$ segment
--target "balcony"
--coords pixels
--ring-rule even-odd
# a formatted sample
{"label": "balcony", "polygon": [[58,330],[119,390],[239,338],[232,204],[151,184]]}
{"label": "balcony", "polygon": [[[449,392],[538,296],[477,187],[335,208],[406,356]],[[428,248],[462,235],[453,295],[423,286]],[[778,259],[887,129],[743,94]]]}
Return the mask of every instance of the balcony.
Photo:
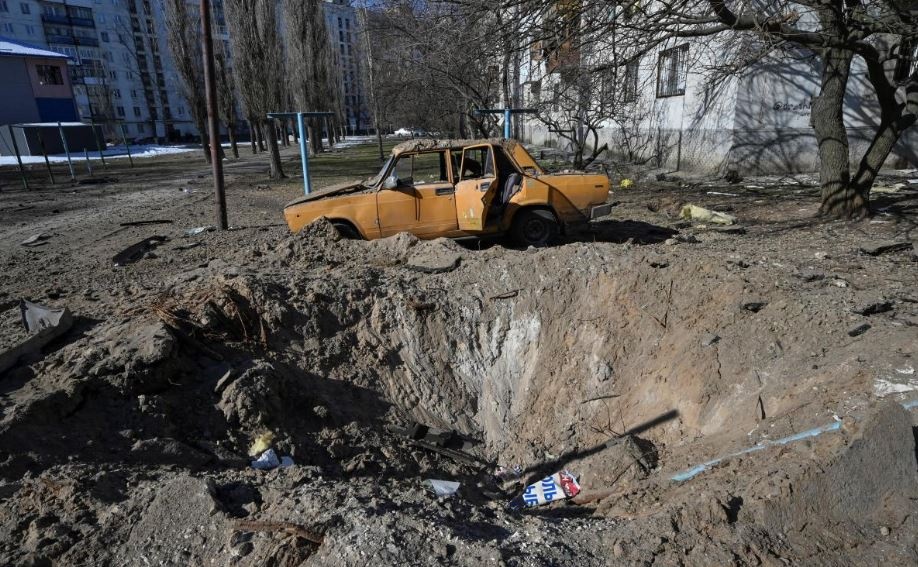
{"label": "balcony", "polygon": [[52,34],[46,34],[46,41],[50,44],[65,44],[72,45],[76,44],[75,38],[71,36],[60,35]]}
{"label": "balcony", "polygon": [[42,14],[41,17],[42,22],[47,23],[60,24],[67,25],[71,24],[69,18],[65,15],[46,14]]}
{"label": "balcony", "polygon": [[75,44],[79,45],[99,47],[99,42],[97,38],[90,37],[84,36],[74,36]]}
{"label": "balcony", "polygon": [[94,20],[90,18],[70,17],[70,21],[71,25],[75,26],[95,28]]}
{"label": "balcony", "polygon": [[83,27],[95,28],[94,20],[90,18],[73,17],[65,15],[47,14],[42,14],[41,17],[42,22],[47,23]]}

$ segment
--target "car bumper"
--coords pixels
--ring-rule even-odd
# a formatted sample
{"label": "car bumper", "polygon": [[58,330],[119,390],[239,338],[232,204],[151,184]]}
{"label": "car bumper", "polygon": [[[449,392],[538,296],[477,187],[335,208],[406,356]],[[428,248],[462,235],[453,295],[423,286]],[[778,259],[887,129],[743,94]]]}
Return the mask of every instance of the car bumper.
{"label": "car bumper", "polygon": [[604,204],[602,205],[595,206],[590,209],[590,213],[589,218],[592,220],[607,215],[611,212],[612,204]]}

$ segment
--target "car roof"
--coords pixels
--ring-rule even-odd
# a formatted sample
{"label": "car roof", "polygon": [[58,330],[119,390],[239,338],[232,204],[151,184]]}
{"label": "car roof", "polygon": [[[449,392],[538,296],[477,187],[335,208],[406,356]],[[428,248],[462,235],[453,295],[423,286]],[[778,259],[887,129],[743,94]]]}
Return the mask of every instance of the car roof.
{"label": "car roof", "polygon": [[407,152],[418,152],[457,149],[487,144],[501,146],[512,159],[516,161],[519,167],[541,173],[543,170],[521,144],[517,140],[504,138],[486,138],[484,139],[416,139],[400,143],[393,148],[392,155],[396,157]]}
{"label": "car roof", "polygon": [[485,139],[435,139],[419,138],[400,143],[392,149],[393,156],[408,152],[427,151],[450,149],[461,149],[466,147],[487,144],[501,145],[510,150],[514,145],[519,143],[514,140],[495,138]]}

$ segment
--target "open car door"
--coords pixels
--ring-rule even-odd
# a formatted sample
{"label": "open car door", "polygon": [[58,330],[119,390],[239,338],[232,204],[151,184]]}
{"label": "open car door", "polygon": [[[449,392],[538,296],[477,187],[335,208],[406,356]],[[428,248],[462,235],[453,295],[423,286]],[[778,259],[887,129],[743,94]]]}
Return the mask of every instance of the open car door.
{"label": "open car door", "polygon": [[492,147],[488,144],[464,148],[459,170],[459,181],[456,185],[455,192],[458,228],[464,231],[483,231],[489,208],[499,188],[498,178]]}

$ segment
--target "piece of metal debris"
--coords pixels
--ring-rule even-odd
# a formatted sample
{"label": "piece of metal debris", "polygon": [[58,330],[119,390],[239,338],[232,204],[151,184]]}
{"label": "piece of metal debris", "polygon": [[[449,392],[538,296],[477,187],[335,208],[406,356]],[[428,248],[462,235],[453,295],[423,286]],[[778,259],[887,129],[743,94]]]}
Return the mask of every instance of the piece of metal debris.
{"label": "piece of metal debris", "polygon": [[117,254],[113,258],[113,262],[115,266],[123,266],[138,261],[146,254],[162,243],[168,241],[167,237],[158,235],[149,237],[128,247]]}
{"label": "piece of metal debris", "polygon": [[74,322],[68,309],[55,309],[22,300],[20,304],[21,316],[24,327],[32,335],[19,344],[0,353],[0,374],[15,365],[22,356],[38,352],[43,347],[69,330]]}
{"label": "piece of metal debris", "polygon": [[40,233],[29,237],[20,243],[23,246],[30,247],[34,247],[43,245],[47,243],[46,240],[51,237],[45,233]]}

